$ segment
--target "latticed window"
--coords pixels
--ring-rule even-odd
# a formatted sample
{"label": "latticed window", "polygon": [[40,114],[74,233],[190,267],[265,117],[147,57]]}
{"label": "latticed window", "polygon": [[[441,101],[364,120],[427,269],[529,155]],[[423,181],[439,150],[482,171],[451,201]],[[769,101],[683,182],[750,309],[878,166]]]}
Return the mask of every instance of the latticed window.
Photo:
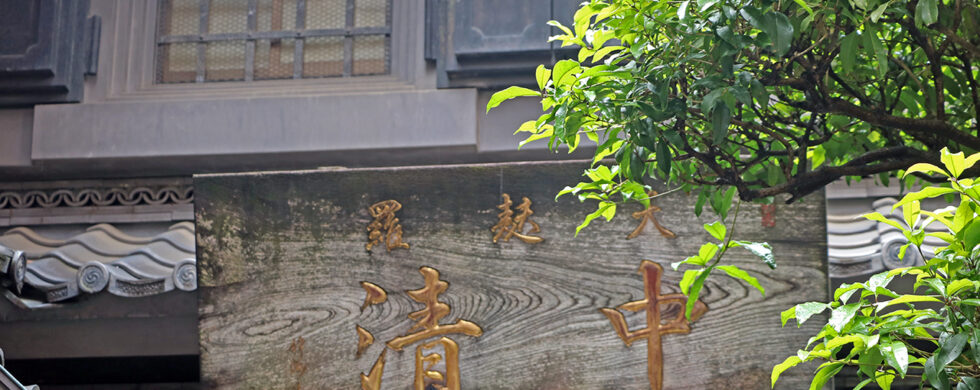
{"label": "latticed window", "polygon": [[159,4],[156,62],[156,82],[161,83],[180,83],[360,76],[387,74],[390,70],[391,0],[161,0]]}

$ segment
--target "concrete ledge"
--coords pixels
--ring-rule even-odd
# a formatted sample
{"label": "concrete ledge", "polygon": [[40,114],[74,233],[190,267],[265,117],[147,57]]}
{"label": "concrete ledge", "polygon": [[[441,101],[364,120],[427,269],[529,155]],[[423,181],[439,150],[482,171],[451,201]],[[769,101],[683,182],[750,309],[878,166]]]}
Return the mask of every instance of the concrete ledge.
{"label": "concrete ledge", "polygon": [[70,159],[146,157],[328,151],[359,149],[412,148],[439,146],[475,146],[477,142],[476,129],[476,89],[456,89],[284,98],[265,98],[58,105],[39,106],[35,109],[32,157],[35,161]]}

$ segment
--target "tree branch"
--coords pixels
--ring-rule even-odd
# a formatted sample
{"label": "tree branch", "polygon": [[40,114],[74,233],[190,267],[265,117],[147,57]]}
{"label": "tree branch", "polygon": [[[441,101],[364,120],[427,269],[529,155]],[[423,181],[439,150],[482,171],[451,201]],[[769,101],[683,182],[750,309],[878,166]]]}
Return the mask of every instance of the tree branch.
{"label": "tree branch", "polygon": [[[841,99],[831,99],[828,106],[823,108],[823,112],[850,116],[880,127],[903,130],[921,140],[925,141],[940,136],[975,150],[980,150],[980,138],[966,133],[944,121],[936,119],[918,119],[895,116],[871,111]],[[822,107],[810,107],[815,111],[820,111]],[[939,147],[943,145],[930,145]]]}
{"label": "tree branch", "polygon": [[825,166],[802,175],[797,176],[782,184],[757,190],[745,188],[739,188],[739,195],[742,200],[749,201],[760,198],[772,196],[784,193],[790,194],[790,199],[785,203],[791,203],[796,200],[819,189],[844,176],[862,176],[903,169],[917,162],[929,162],[939,160],[934,155],[905,146],[898,146],[870,151],[840,166]]}

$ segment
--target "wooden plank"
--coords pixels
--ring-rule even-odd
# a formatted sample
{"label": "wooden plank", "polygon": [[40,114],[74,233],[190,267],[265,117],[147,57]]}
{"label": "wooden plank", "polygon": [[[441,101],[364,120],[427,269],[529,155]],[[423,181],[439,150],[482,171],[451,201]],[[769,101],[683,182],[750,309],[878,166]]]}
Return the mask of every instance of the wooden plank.
{"label": "wooden plank", "polygon": [[[624,239],[637,225],[628,215],[640,206],[623,207],[619,218],[609,223],[598,221],[574,238],[574,230],[591,207],[565,197],[557,203],[551,199],[563,186],[576,183],[584,167],[581,163],[527,163],[445,167],[374,169],[196,176],[195,182],[200,298],[202,380],[206,386],[220,388],[273,389],[280,388],[359,389],[359,373],[368,373],[387,340],[405,334],[414,323],[406,315],[423,307],[403,292],[423,287],[419,266],[435,267],[450,286],[440,297],[453,310],[441,323],[469,320],[483,327],[482,337],[452,336],[459,345],[463,389],[648,389],[646,341],[625,347],[600,309],[643,298],[643,282],[637,270],[643,258],[664,264],[663,294],[676,292],[680,274],[668,266],[689,256],[710,237],[700,227],[711,218],[693,218],[694,197],[677,192],[657,200],[659,220],[678,235],[677,239],[662,238],[651,225],[635,240]],[[711,277],[702,294],[710,310],[692,325],[692,333],[663,336],[664,389],[768,389],[770,368],[800,348],[819,328],[819,318],[799,327],[780,328],[779,313],[795,303],[827,299],[825,208],[822,195],[814,195],[801,204],[779,207],[776,228],[762,228],[758,206],[744,205],[737,234],[741,239],[768,240],[774,246],[779,266],[774,272],[748,253],[732,250],[729,260],[756,276],[768,290],[766,297],[729,278]],[[494,245],[490,227],[496,224],[501,192],[516,198],[529,197],[545,242],[531,246],[516,239]],[[397,214],[411,249],[365,251],[370,204],[392,198],[404,205]],[[382,388],[410,389],[414,372],[413,348],[400,352],[388,350]],[[388,302],[359,311],[364,297],[361,280],[382,286],[389,294]],[[798,368],[785,373],[777,389],[805,388],[813,368]],[[371,331],[378,341],[356,360],[357,324]],[[642,328],[642,312],[626,316],[632,329]],[[622,239],[602,240],[609,235]]]}

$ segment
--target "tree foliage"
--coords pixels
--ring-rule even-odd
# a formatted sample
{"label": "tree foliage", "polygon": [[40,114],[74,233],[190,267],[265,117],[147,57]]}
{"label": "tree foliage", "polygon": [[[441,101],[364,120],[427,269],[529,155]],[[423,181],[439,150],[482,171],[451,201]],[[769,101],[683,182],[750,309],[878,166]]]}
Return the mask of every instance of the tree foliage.
{"label": "tree foliage", "polygon": [[[523,143],[546,139],[550,148],[577,149],[583,142],[595,144],[594,160],[583,181],[560,192],[598,203],[579,230],[600,216],[611,220],[620,202],[637,201],[649,206],[650,181],[666,182],[672,191],[698,192],[695,213],[708,204],[725,220],[736,193],[741,200],[765,202],[786,194],[789,203],[841,178],[876,176],[887,182],[890,173],[905,170],[904,176],[945,183],[910,194],[901,200],[906,226],[874,213],[868,216],[901,229],[915,251],[927,234],[923,226],[938,220],[949,232],[932,233],[950,244],[920,267],[895,270],[838,289],[832,303],[807,302],[783,312],[783,323],[794,318],[801,323],[818,313],[829,310],[830,320],[805,348],[773,369],[773,385],[783,371],[804,361],[823,360],[810,388],[818,389],[847,365],[856,365],[865,381],[889,389],[894,378],[920,374],[924,384],[939,389],[980,389],[980,331],[980,197],[978,180],[980,155],[963,156],[980,150],[980,4],[975,0],[586,0],[575,14],[571,26],[550,22],[560,33],[551,39],[579,48],[577,57],[536,69],[537,90],[513,86],[492,96],[487,111],[516,96],[540,96],[543,114],[516,129],[529,135]],[[721,243],[706,243],[697,254],[673,265],[687,267],[680,284],[691,305],[708,275],[717,270],[764,291],[756,279],[736,267],[718,263],[729,248],[743,247],[775,266],[768,244],[733,240],[739,204],[729,228],[717,222],[704,228]],[[959,195],[960,205],[954,210],[921,211],[919,200],[944,195]],[[903,295],[887,289],[898,275],[915,275],[917,291]]]}
{"label": "tree foliage", "polygon": [[[538,67],[536,75],[539,91],[514,86],[493,96],[487,110],[515,96],[540,96],[544,113],[536,120],[525,122],[517,131],[530,134],[525,142],[546,139],[552,149],[562,145],[574,150],[584,141],[596,144],[595,161],[585,180],[565,192],[599,201],[595,216],[616,213],[610,205],[631,200],[646,201],[645,183],[653,179],[699,194],[698,211],[707,203],[724,216],[735,191],[742,200],[764,201],[777,194],[789,194],[790,202],[842,177],[886,174],[920,162],[940,164],[940,149],[980,151],[980,83],[980,9],[976,0],[700,0],[670,1],[634,0],[590,0],[575,13],[572,27],[551,22],[560,33],[551,39],[580,48],[576,59],[559,60],[552,68]],[[616,159],[611,175],[599,174],[602,159]]]}
{"label": "tree foliage", "polygon": [[[814,378],[812,388],[819,388],[846,365],[857,366],[859,377],[866,378],[858,387],[874,383],[887,390],[896,378],[912,375],[921,376],[923,385],[942,390],[980,389],[980,267],[980,180],[958,177],[980,160],[980,153],[966,158],[962,153],[952,154],[943,150],[943,169],[930,164],[920,163],[909,168],[905,173],[920,172],[942,176],[949,179],[950,187],[928,187],[907,195],[893,207],[902,207],[904,224],[876,213],[868,214],[867,218],[889,224],[901,231],[909,242],[902,250],[917,250],[927,260],[923,266],[897,269],[872,276],[867,282],[841,285],[834,293],[834,300],[828,303],[810,302],[797,305],[782,313],[782,323],[795,318],[800,325],[819,312],[830,311],[830,318],[819,333],[812,338],[806,347],[774,368],[772,378],[773,385],[782,372],[802,362],[824,360]],[[953,194],[959,199],[958,207],[932,211],[920,210],[920,200]],[[913,294],[900,294],[888,288],[890,282],[899,275],[913,275],[916,281]],[[919,249],[927,235],[943,239],[949,246],[937,250],[934,257]],[[937,221],[946,227],[946,232],[926,232],[925,226]]]}

